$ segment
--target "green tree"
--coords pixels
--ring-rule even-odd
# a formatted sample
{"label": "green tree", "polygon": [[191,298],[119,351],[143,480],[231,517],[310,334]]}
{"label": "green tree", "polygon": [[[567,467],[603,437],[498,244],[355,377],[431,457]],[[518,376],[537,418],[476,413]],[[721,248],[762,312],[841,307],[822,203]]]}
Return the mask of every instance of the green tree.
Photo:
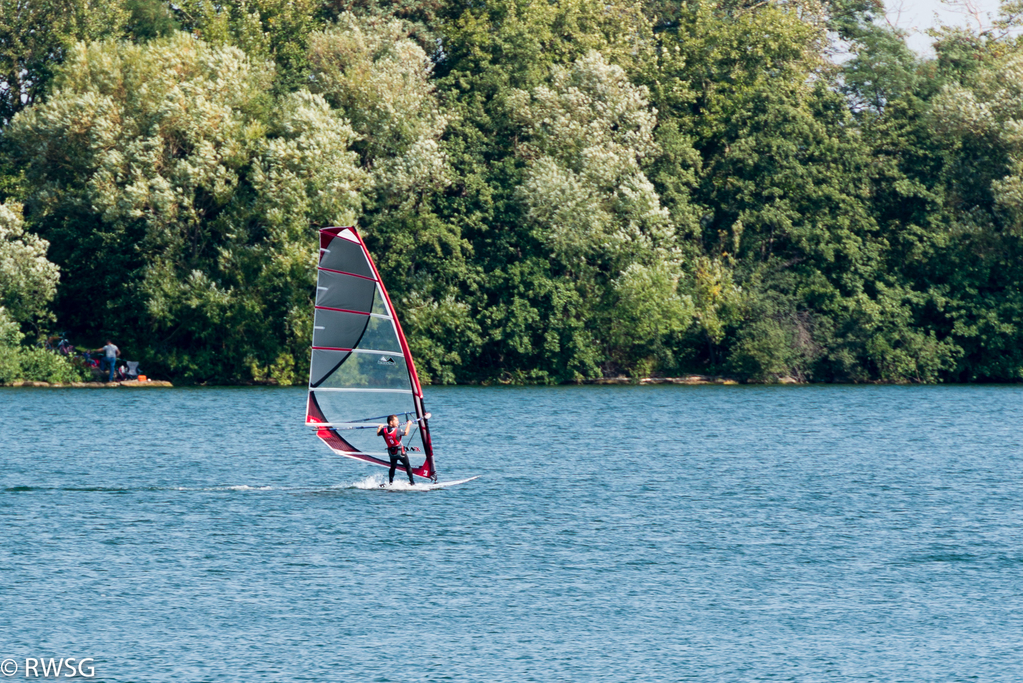
{"label": "green tree", "polygon": [[392,297],[407,314],[403,316],[410,342],[422,368],[419,376],[425,381],[455,381],[455,368],[477,348],[479,329],[465,300],[471,274],[467,266],[467,246],[456,227],[438,217],[434,206],[450,185],[452,175],[448,155],[442,137],[452,117],[444,112],[432,76],[433,64],[429,56],[411,35],[409,24],[395,20],[384,21],[346,13],[339,16],[337,25],[310,37],[311,86],[350,120],[358,137],[353,145],[370,177],[362,197],[367,201],[360,225],[387,283]]}
{"label": "green tree", "polygon": [[0,122],[7,123],[20,111],[35,102],[47,89],[55,71],[61,64],[76,41],[118,36],[128,18],[128,13],[120,2],[105,0],[0,0]]}
{"label": "green tree", "polygon": [[184,30],[191,32],[210,44],[235,46],[245,51],[254,61],[275,63],[278,73],[272,84],[277,94],[303,88],[308,71],[308,39],[311,33],[323,27],[324,21],[321,12],[323,5],[319,0],[237,0],[230,2],[217,2],[213,0],[180,0],[171,4],[176,20]]}
{"label": "green tree", "polygon": [[348,146],[355,135],[343,117],[318,96],[298,91],[275,102],[268,93],[273,71],[233,47],[215,47],[183,34],[139,45],[109,42],[78,46],[60,74],[52,96],[18,116],[9,130],[23,152],[37,228],[57,245],[53,255],[68,277],[58,302],[58,315],[71,327],[86,335],[115,334],[130,348],[147,349],[149,365],[198,381],[238,381],[277,367],[278,381],[291,381],[306,362],[316,238],[310,225],[347,224],[359,214],[364,176]]}
{"label": "green tree", "polygon": [[1023,111],[1018,100],[1023,88],[1023,62],[1017,54],[1001,55],[1003,46],[993,45],[983,66],[972,69],[960,82],[949,82],[933,100],[930,124],[936,128],[944,163],[942,170],[945,190],[945,239],[938,241],[923,276],[933,284],[940,307],[939,332],[950,336],[964,351],[958,370],[963,379],[1023,379],[1023,354],[1020,349],[1023,312],[1020,294],[1023,272],[1019,267],[1023,229],[1020,195],[1023,184],[1023,148],[1018,130],[1023,120]]}
{"label": "green tree", "polygon": [[138,41],[143,41],[155,38],[165,38],[181,28],[175,16],[170,4],[164,0],[126,0],[124,6],[129,15],[125,27],[126,33]]}
{"label": "green tree", "polygon": [[[537,86],[532,92],[512,91],[508,102],[520,127],[517,155],[527,161],[523,181],[516,192],[533,239],[549,255],[554,273],[572,283],[584,304],[573,312],[588,335],[604,342],[606,354],[625,366],[635,363],[637,353],[665,348],[664,336],[685,329],[692,317],[690,299],[677,291],[683,268],[672,219],[641,167],[644,160],[660,153],[653,135],[657,115],[648,105],[646,88],[631,84],[622,68],[607,63],[602,55],[593,51],[567,67],[553,66],[550,85]],[[639,319],[661,304],[666,311],[645,324]]]}
{"label": "green tree", "polygon": [[39,324],[49,322],[48,303],[53,299],[59,278],[59,269],[46,258],[47,242],[24,230],[21,205],[8,200],[0,206],[0,384],[20,380],[66,382],[81,379],[82,372],[72,366],[68,359],[42,349],[22,345],[27,336],[21,331],[23,327],[34,328],[35,334],[28,338],[39,337]]}
{"label": "green tree", "polygon": [[48,306],[55,296],[60,275],[58,267],[47,259],[48,242],[31,233],[25,231],[21,205],[9,200],[0,206],[0,305],[13,322],[31,324],[46,320],[49,316]]}

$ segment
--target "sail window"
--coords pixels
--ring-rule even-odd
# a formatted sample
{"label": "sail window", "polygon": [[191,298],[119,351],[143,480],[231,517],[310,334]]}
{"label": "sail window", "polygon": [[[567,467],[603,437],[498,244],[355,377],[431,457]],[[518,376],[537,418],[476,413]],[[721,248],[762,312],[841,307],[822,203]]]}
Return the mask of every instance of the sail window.
{"label": "sail window", "polygon": [[376,389],[401,389],[411,393],[412,389],[407,366],[402,354],[381,354],[357,351],[319,384],[317,388]]}

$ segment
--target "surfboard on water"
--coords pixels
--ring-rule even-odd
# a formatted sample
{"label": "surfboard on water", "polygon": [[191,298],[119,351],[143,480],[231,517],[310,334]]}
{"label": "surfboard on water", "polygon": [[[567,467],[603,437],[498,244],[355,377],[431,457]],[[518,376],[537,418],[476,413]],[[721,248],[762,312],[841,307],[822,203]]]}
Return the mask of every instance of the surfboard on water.
{"label": "surfboard on water", "polygon": [[405,482],[395,481],[394,484],[381,483],[378,488],[389,490],[416,491],[429,491],[443,489],[478,479],[480,475],[454,481],[430,483],[417,483],[414,487],[409,485]]}
{"label": "surfboard on water", "polygon": [[[403,439],[414,475],[431,481],[436,487],[437,477],[427,414],[423,405],[423,396],[413,359],[396,313],[373,261],[358,231],[353,226],[321,229],[306,422],[335,454],[389,468],[390,461],[382,438],[376,435],[378,425],[384,423],[389,415],[398,415],[402,432],[408,422],[412,423],[408,436]],[[405,472],[405,467],[399,464],[396,469]]]}

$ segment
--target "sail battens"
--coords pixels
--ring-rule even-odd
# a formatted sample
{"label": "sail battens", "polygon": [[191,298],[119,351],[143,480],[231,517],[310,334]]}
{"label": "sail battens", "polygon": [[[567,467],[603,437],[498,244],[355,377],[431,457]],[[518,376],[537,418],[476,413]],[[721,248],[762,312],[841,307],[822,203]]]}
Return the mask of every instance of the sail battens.
{"label": "sail battens", "polygon": [[352,349],[351,352],[385,356],[389,356],[400,355],[395,353],[394,351],[388,351],[369,349]]}
{"label": "sail battens", "polygon": [[364,279],[374,281],[379,281],[375,278],[371,277],[365,275],[327,268],[320,266],[317,270],[324,271],[343,275],[347,275]]}
{"label": "sail battens", "polygon": [[369,349],[354,349],[335,347],[314,346],[311,350],[336,351],[351,353],[359,353],[386,356],[392,356],[396,355],[396,351],[389,351]]}
{"label": "sail battens", "polygon": [[377,389],[363,388],[363,386],[318,386],[314,391],[318,394],[321,392],[364,392],[368,394],[374,394],[383,392],[393,394],[411,394],[413,390],[407,389]]}
{"label": "sail battens", "polygon": [[[388,465],[387,459],[389,454],[385,452],[365,452],[361,451],[352,453],[342,451],[338,451],[339,453],[350,457],[363,456],[378,458],[382,460],[381,464]],[[399,466],[397,469],[404,471],[403,467]]]}
{"label": "sail battens", "polygon": [[380,426],[377,424],[360,424],[338,423],[320,423],[310,422],[305,425],[316,428],[321,428],[328,427],[334,429],[348,430],[355,429],[376,429]]}
{"label": "sail battens", "polygon": [[[358,429],[365,428],[377,428],[381,422],[386,421],[389,415],[375,417],[346,422],[318,422],[311,419],[303,424],[308,427],[321,428],[345,429],[354,428]],[[401,421],[400,426],[406,424]],[[407,422],[415,422],[412,420],[407,420]],[[399,413],[399,418],[403,415]]]}
{"label": "sail battens", "polygon": [[[314,306],[313,338],[306,422],[334,453],[379,465],[389,466],[388,453],[379,451],[384,444],[368,420],[385,420],[388,415],[413,416],[417,426],[403,440],[411,458],[413,475],[432,479],[436,477],[427,414],[423,408],[421,388],[410,351],[395,310],[365,244],[354,227],[320,229],[320,250]],[[366,418],[367,414],[386,417]]]}
{"label": "sail battens", "polygon": [[352,313],[360,315],[364,315],[376,318],[389,320],[392,318],[387,315],[352,310],[325,306],[314,306],[314,310],[327,310],[348,313]]}

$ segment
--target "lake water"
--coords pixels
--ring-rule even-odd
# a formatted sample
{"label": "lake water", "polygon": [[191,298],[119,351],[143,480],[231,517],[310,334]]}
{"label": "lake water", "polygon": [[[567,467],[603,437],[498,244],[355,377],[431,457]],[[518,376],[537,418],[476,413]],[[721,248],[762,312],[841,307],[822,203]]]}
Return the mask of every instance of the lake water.
{"label": "lake water", "polygon": [[426,388],[441,481],[482,475],[477,481],[433,492],[382,491],[365,485],[387,471],[334,456],[302,426],[305,393],[302,389],[224,388],[129,390],[0,389],[0,656],[24,665],[25,657],[94,657],[95,681],[273,681],[1016,681],[1023,667],[1023,387],[670,387]]}

